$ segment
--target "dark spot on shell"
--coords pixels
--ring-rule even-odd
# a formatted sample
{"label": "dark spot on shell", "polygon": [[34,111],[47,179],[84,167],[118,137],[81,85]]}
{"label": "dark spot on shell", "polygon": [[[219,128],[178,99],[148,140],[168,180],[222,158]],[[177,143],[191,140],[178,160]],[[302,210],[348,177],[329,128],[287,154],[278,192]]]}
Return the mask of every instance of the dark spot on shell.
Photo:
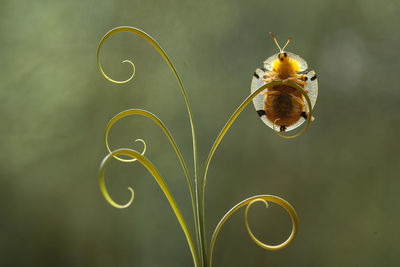
{"label": "dark spot on shell", "polygon": [[257,113],[260,117],[266,114],[265,110],[258,110],[256,111]]}

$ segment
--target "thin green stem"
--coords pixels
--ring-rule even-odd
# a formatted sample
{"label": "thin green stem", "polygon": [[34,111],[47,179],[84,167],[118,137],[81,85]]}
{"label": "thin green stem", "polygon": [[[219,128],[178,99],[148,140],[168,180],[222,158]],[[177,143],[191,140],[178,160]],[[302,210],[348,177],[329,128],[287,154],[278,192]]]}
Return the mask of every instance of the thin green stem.
{"label": "thin green stem", "polygon": [[135,159],[145,167],[155,179],[158,184],[162,190],[167,199],[171,206],[178,220],[185,235],[194,261],[195,267],[199,267],[199,263],[198,258],[195,247],[193,243],[191,235],[180,211],[171,193],[160,174],[151,162],[147,158],[136,151],[131,149],[117,149],[106,156],[103,160],[100,166],[100,170],[99,181],[101,190],[106,200],[113,206],[117,208],[125,208],[129,206],[133,201],[134,197],[134,190],[130,187],[128,188],[131,193],[131,197],[129,202],[125,205],[121,205],[113,201],[108,192],[106,188],[104,176],[105,167],[108,161],[114,157],[121,155],[130,157]]}
{"label": "thin green stem", "polygon": [[137,28],[126,26],[122,26],[113,29],[104,35],[99,44],[97,52],[97,63],[101,73],[108,80],[115,83],[123,83],[127,82],[133,78],[135,70],[135,66],[131,61],[127,60],[123,61],[131,64],[133,68],[133,72],[131,76],[127,80],[123,81],[117,81],[110,78],[105,74],[101,66],[99,57],[101,48],[104,42],[113,35],[120,32],[129,32],[137,35],[143,38],[147,41],[157,50],[167,63],[174,75],[179,85],[185,101],[189,117],[191,128],[193,149],[194,171],[195,192],[196,196],[195,198],[196,202],[195,204],[197,212],[194,212],[195,227],[197,243],[200,255],[202,253],[201,238],[199,220],[199,203],[198,180],[198,176],[197,169],[198,171],[197,154],[197,145],[194,126],[192,113],[185,89],[182,82],[180,77],[177,72],[174,66],[165,52],[161,47],[156,41],[155,39],[145,32]]}
{"label": "thin green stem", "polygon": [[[201,219],[200,224],[202,236],[202,240],[206,241],[205,238],[205,218],[204,214],[205,204],[205,190],[207,174],[210,163],[215,151],[228,130],[233,123],[246,106],[250,103],[255,96],[265,89],[276,85],[283,84],[283,80],[276,80],[265,84],[256,90],[246,98],[233,114],[220,132],[213,145],[211,149],[207,158],[204,170],[202,181],[202,192],[200,212],[200,217]],[[286,84],[298,90],[303,94],[306,99],[309,109],[310,113],[307,120],[306,126],[297,134],[294,136],[297,136],[305,131],[309,124],[310,123],[312,106],[311,108],[311,102],[307,94],[302,87],[295,83],[289,81]],[[278,133],[280,136],[282,135]],[[204,244],[203,247],[204,250]]]}

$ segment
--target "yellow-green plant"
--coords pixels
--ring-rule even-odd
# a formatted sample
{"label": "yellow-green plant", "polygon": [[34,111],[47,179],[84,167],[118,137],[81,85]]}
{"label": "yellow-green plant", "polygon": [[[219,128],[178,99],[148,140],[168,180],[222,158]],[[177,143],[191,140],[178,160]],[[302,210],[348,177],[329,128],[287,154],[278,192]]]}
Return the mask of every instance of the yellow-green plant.
{"label": "yellow-green plant", "polygon": [[[147,169],[155,179],[165,195],[174,212],[185,235],[190,249],[195,267],[211,267],[213,250],[217,236],[222,226],[231,215],[241,207],[246,206],[245,211],[245,226],[252,240],[259,246],[265,249],[272,250],[277,250],[286,247],[294,238],[297,232],[298,224],[298,219],[294,208],[286,201],[276,196],[270,195],[259,195],[251,197],[240,202],[228,211],[222,218],[216,227],[210,241],[207,247],[205,232],[205,209],[204,211],[206,181],[208,168],[214,153],[227,131],[242,111],[255,96],[268,87],[284,83],[280,80],[269,82],[262,86],[246,98],[233,114],[220,132],[209,152],[204,169],[200,177],[198,171],[197,150],[197,146],[194,127],[191,110],[185,89],[179,76],[172,63],[162,48],[150,35],[139,29],[132,27],[123,26],[112,29],[101,39],[97,52],[97,62],[101,73],[108,80],[114,83],[125,83],[130,81],[135,75],[135,66],[133,62],[129,60],[124,60],[123,63],[129,63],[132,68],[132,74],[128,79],[120,81],[114,80],[105,74],[101,66],[99,57],[101,48],[105,41],[113,35],[120,32],[127,32],[135,34],[143,38],[153,46],[166,61],[176,78],[184,98],[188,113],[192,133],[194,168],[194,172],[192,180],[180,151],[171,134],[162,121],[155,115],[145,110],[137,109],[130,109],[122,112],[113,117],[107,125],[104,138],[106,147],[109,153],[103,160],[100,166],[100,188],[106,200],[113,206],[120,209],[128,207],[134,201],[134,189],[128,188],[131,193],[131,197],[128,203],[122,205],[115,202],[109,194],[106,188],[104,177],[104,173],[105,167],[108,161],[113,158],[125,162],[137,161]],[[119,119],[133,115],[143,116],[155,122],[166,135],[175,151],[182,167],[185,175],[190,193],[192,205],[195,230],[195,244],[191,233],[173,197],[164,180],[153,164],[144,154],[146,150],[146,143],[141,139],[135,140],[143,143],[144,148],[141,153],[132,149],[126,148],[121,148],[111,151],[108,141],[108,135],[111,128]],[[276,203],[285,209],[291,217],[292,223],[292,231],[287,240],[278,245],[267,245],[256,238],[249,227],[247,216],[249,207],[256,202],[264,202],[267,208],[269,202]],[[279,136],[287,138],[295,137],[302,133],[308,127],[311,116],[311,103],[309,98],[303,88],[295,83],[289,82],[289,85],[298,90],[302,93],[307,101],[310,113],[306,125],[303,130],[294,136],[283,136],[279,132],[275,131]],[[119,157],[128,155],[129,159]]]}

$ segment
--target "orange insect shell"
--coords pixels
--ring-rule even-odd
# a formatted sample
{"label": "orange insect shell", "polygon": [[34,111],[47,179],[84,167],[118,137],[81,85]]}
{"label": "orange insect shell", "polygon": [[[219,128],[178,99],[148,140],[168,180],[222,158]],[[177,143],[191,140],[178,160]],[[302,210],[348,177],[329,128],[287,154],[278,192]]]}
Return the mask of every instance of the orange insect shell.
{"label": "orange insect shell", "polygon": [[314,70],[308,70],[307,64],[302,58],[295,54],[283,51],[292,38],[289,38],[285,46],[281,49],[274,36],[271,34],[280,52],[268,58],[264,63],[264,67],[256,69],[254,73],[250,91],[253,92],[266,83],[277,80],[282,80],[283,84],[276,85],[269,87],[261,93],[253,98],[253,103],[260,118],[265,124],[272,128],[278,126],[279,131],[283,132],[293,130],[303,123],[309,117],[309,111],[303,94],[295,88],[285,83],[288,81],[295,83],[303,88],[310,99],[312,108],[314,107],[318,93],[318,86],[317,77]]}

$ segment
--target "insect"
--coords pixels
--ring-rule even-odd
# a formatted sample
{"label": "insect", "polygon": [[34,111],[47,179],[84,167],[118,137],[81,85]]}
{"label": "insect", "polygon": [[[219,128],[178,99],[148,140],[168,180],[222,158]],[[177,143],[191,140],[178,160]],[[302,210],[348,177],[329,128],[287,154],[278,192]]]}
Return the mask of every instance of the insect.
{"label": "insect", "polygon": [[[294,129],[301,125],[309,116],[309,109],[306,101],[302,93],[293,87],[287,84],[288,81],[296,83],[303,88],[309,97],[313,109],[318,93],[318,87],[317,76],[314,70],[309,70],[306,61],[297,55],[284,50],[291,40],[290,37],[283,48],[280,47],[275,36],[271,32],[270,34],[280,51],[264,61],[264,67],[255,70],[251,84],[251,91],[252,93],[265,84],[272,81],[279,80],[283,80],[283,84],[272,86],[266,89],[253,98],[253,103],[260,118],[264,123],[273,129],[279,129],[280,132],[286,132]],[[310,117],[312,122],[314,117]]]}

